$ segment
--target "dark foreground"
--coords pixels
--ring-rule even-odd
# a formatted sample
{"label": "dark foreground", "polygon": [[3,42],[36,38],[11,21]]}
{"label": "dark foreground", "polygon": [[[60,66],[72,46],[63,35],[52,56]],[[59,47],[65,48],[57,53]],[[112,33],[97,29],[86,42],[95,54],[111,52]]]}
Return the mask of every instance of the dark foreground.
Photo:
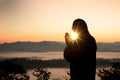
{"label": "dark foreground", "polygon": [[[42,60],[38,59],[40,60],[33,58],[35,59],[27,58],[15,58],[11,59],[2,60],[5,61],[12,62],[12,63],[23,66],[23,68],[28,70],[29,69],[34,69],[39,67],[44,68],[69,68],[69,63],[62,59],[58,59],[48,60]],[[97,60],[96,66],[97,68],[106,67],[110,67],[111,66],[113,62],[120,62],[120,59],[104,59],[100,58],[98,59]]]}

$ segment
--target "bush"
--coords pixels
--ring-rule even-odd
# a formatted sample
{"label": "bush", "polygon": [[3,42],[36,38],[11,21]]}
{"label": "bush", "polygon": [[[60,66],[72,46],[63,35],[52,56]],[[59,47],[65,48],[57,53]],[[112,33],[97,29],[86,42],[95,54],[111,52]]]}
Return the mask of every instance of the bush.
{"label": "bush", "polygon": [[48,69],[44,69],[39,67],[40,68],[35,69],[33,73],[33,75],[37,77],[37,80],[48,80],[50,78],[50,74],[52,74],[46,70]]}
{"label": "bush", "polygon": [[1,60],[0,65],[0,80],[29,80],[29,76],[25,74],[27,73],[26,72],[21,65],[16,65],[8,61],[4,61],[2,62]]}
{"label": "bush", "polygon": [[120,80],[120,62],[113,62],[113,65],[109,68],[105,68],[99,69],[98,74],[98,75],[101,79],[102,80]]}

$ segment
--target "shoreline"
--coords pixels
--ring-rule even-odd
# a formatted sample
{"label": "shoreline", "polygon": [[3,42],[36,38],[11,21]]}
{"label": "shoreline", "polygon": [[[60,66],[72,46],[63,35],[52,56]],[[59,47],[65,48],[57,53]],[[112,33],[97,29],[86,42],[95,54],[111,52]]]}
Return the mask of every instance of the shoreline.
{"label": "shoreline", "polygon": [[[37,59],[33,58],[35,59],[27,58],[13,58],[9,59],[3,59],[5,60],[0,59],[0,61],[8,61],[13,63],[16,64],[23,66],[23,68],[27,70],[32,69],[39,68],[37,67],[48,68],[69,68],[69,63],[63,59],[59,59],[45,60]],[[101,58],[97,58],[96,61],[96,68],[107,67],[111,66],[113,62],[120,62],[120,58],[107,59]]]}

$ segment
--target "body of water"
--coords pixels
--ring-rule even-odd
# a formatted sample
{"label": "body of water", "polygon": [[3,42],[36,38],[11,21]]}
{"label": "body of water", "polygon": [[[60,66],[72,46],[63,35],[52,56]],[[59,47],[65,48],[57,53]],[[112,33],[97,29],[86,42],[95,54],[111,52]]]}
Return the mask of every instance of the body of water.
{"label": "body of water", "polygon": [[[46,60],[55,59],[63,59],[63,52],[12,52],[8,53],[0,53],[0,59],[16,58],[30,58],[35,59],[33,58],[38,59]],[[66,72],[67,71],[69,71],[69,69],[63,68],[48,68],[47,70],[51,72],[51,78],[61,78],[63,80],[62,78],[67,77],[65,76],[69,77]],[[111,59],[114,58],[120,58],[120,52],[97,52],[96,57],[97,58]],[[27,71],[30,76],[30,80],[36,80],[36,79],[32,74],[34,70],[34,69],[30,70]],[[96,76],[96,80],[100,80],[99,77]]]}
{"label": "body of water", "polygon": [[[63,59],[63,52],[11,52],[9,53],[0,53],[0,58],[24,58],[22,57],[27,58],[36,58],[44,60],[57,59]],[[97,52],[96,54],[96,58],[112,59],[113,58],[120,58],[120,52]]]}

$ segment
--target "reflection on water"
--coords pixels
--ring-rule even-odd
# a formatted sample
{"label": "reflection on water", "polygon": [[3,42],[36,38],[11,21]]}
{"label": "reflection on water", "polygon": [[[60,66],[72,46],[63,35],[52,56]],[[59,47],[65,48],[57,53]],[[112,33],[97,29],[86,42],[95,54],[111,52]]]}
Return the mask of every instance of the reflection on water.
{"label": "reflection on water", "polygon": [[[34,58],[46,60],[53,59],[63,59],[63,52],[12,52],[8,53],[0,53],[0,58],[17,58],[15,57],[20,58],[24,58],[22,57],[29,58],[33,58],[34,60]],[[97,56],[95,57],[99,58],[103,58],[107,59],[114,58],[120,58],[120,52],[97,52]]]}
{"label": "reflection on water", "polygon": [[24,58],[22,57],[27,58],[32,58],[35,59],[33,58],[45,60],[54,59],[63,59],[63,52],[11,52],[9,53],[0,53],[0,57],[3,58]]}
{"label": "reflection on water", "polygon": [[[54,79],[59,78],[62,80],[63,80],[64,77],[68,77],[69,79],[69,77],[66,72],[67,71],[69,71],[69,69],[65,68],[47,68],[48,71],[51,72],[50,80]],[[35,78],[32,74],[34,70],[35,69],[29,70],[28,70],[27,74],[28,73],[29,76],[30,74],[30,80],[36,80],[36,76]]]}
{"label": "reflection on water", "polygon": [[97,56],[95,57],[100,58],[109,59],[116,58],[120,58],[120,52],[97,52]]}
{"label": "reflection on water", "polygon": [[[67,75],[66,71],[70,71],[69,70],[68,68],[47,68],[48,71],[52,73],[51,74],[50,80],[52,80],[54,78],[60,78],[62,80],[66,80],[63,78],[71,78]],[[27,74],[28,73],[29,76],[30,74],[30,80],[36,80],[36,76],[35,78],[32,74],[34,70],[32,69],[33,70],[28,70]],[[100,80],[100,79],[96,74],[96,80]]]}

